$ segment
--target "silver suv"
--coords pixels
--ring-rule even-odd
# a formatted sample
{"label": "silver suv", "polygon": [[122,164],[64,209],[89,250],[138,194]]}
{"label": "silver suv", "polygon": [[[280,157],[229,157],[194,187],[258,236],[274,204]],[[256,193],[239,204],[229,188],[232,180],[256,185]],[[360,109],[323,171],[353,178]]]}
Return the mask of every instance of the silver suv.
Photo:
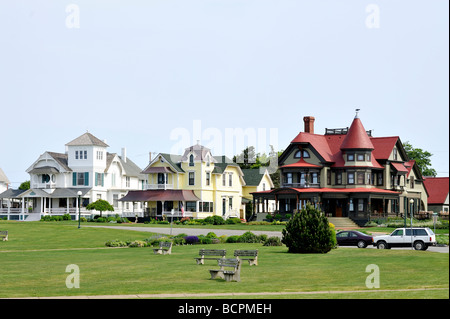
{"label": "silver suv", "polygon": [[378,236],[374,237],[373,245],[380,249],[389,249],[392,247],[409,247],[413,246],[417,250],[426,250],[430,246],[436,246],[436,238],[434,232],[429,228],[416,228],[412,227],[412,237],[411,234],[411,228],[399,228],[394,231],[389,235]]}

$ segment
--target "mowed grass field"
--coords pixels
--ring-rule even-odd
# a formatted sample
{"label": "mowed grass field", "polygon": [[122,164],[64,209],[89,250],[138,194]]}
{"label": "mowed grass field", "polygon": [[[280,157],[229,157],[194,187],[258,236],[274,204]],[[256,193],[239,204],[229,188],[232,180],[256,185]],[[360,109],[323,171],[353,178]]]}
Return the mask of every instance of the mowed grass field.
{"label": "mowed grass field", "polygon": [[[124,230],[83,227],[79,230],[74,223],[40,222],[22,222],[0,221],[0,230],[9,230],[9,241],[0,241],[0,297],[5,298],[29,297],[152,294],[240,293],[285,292],[316,292],[339,291],[343,293],[298,294],[258,296],[256,298],[443,298],[449,299],[449,254],[422,251],[337,248],[326,254],[288,254],[286,247],[265,247],[260,244],[230,244],[174,246],[171,255],[154,255],[151,248],[105,248],[104,243],[109,240],[141,240],[151,237],[151,233]],[[210,280],[209,269],[217,269],[217,262],[207,260],[205,265],[197,265],[194,259],[200,248],[226,249],[230,258],[235,249],[259,249],[259,266],[250,267],[246,261],[242,266],[241,282],[226,282],[222,280]],[[380,272],[380,292],[366,287],[366,267],[370,264],[378,265]],[[66,272],[66,267],[71,264],[78,265],[80,272],[80,288],[66,288],[66,279],[71,273]],[[427,290],[387,292],[383,290],[420,289],[427,288]],[[355,294],[348,291],[362,291]]]}

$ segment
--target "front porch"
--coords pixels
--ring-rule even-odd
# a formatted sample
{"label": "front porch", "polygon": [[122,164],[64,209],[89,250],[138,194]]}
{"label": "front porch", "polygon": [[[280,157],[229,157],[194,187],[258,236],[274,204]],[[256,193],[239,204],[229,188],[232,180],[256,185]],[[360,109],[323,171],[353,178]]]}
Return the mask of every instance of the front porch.
{"label": "front porch", "polygon": [[[323,211],[327,217],[347,217],[351,219],[359,225],[364,225],[367,221],[377,218],[386,218],[399,215],[399,192],[389,191],[373,188],[354,188],[344,189],[318,188],[312,189],[284,188],[280,188],[269,191],[252,193],[255,203],[264,202],[274,199],[276,204],[276,209],[275,214],[294,214],[303,208],[306,204],[310,204]],[[255,214],[268,214],[264,210],[261,212],[256,210]]]}

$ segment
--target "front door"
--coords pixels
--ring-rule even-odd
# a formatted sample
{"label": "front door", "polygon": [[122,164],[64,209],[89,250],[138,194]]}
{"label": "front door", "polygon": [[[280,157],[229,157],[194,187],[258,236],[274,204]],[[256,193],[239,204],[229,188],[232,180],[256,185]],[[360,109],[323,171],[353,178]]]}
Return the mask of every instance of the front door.
{"label": "front door", "polygon": [[338,217],[342,217],[342,206],[339,206],[339,204],[336,208],[335,216]]}
{"label": "front door", "polygon": [[222,216],[225,216],[226,212],[226,200],[227,199],[223,198],[222,203]]}
{"label": "front door", "polygon": [[161,201],[157,201],[157,215],[161,215],[162,213],[162,203]]}

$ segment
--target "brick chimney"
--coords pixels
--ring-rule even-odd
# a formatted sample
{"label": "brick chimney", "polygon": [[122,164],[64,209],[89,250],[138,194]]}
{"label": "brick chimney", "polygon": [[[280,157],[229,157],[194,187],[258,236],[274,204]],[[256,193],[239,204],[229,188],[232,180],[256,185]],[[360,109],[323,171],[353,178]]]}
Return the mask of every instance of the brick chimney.
{"label": "brick chimney", "polygon": [[305,133],[309,133],[314,134],[314,124],[315,118],[312,116],[306,116],[303,118],[304,124],[304,131]]}

